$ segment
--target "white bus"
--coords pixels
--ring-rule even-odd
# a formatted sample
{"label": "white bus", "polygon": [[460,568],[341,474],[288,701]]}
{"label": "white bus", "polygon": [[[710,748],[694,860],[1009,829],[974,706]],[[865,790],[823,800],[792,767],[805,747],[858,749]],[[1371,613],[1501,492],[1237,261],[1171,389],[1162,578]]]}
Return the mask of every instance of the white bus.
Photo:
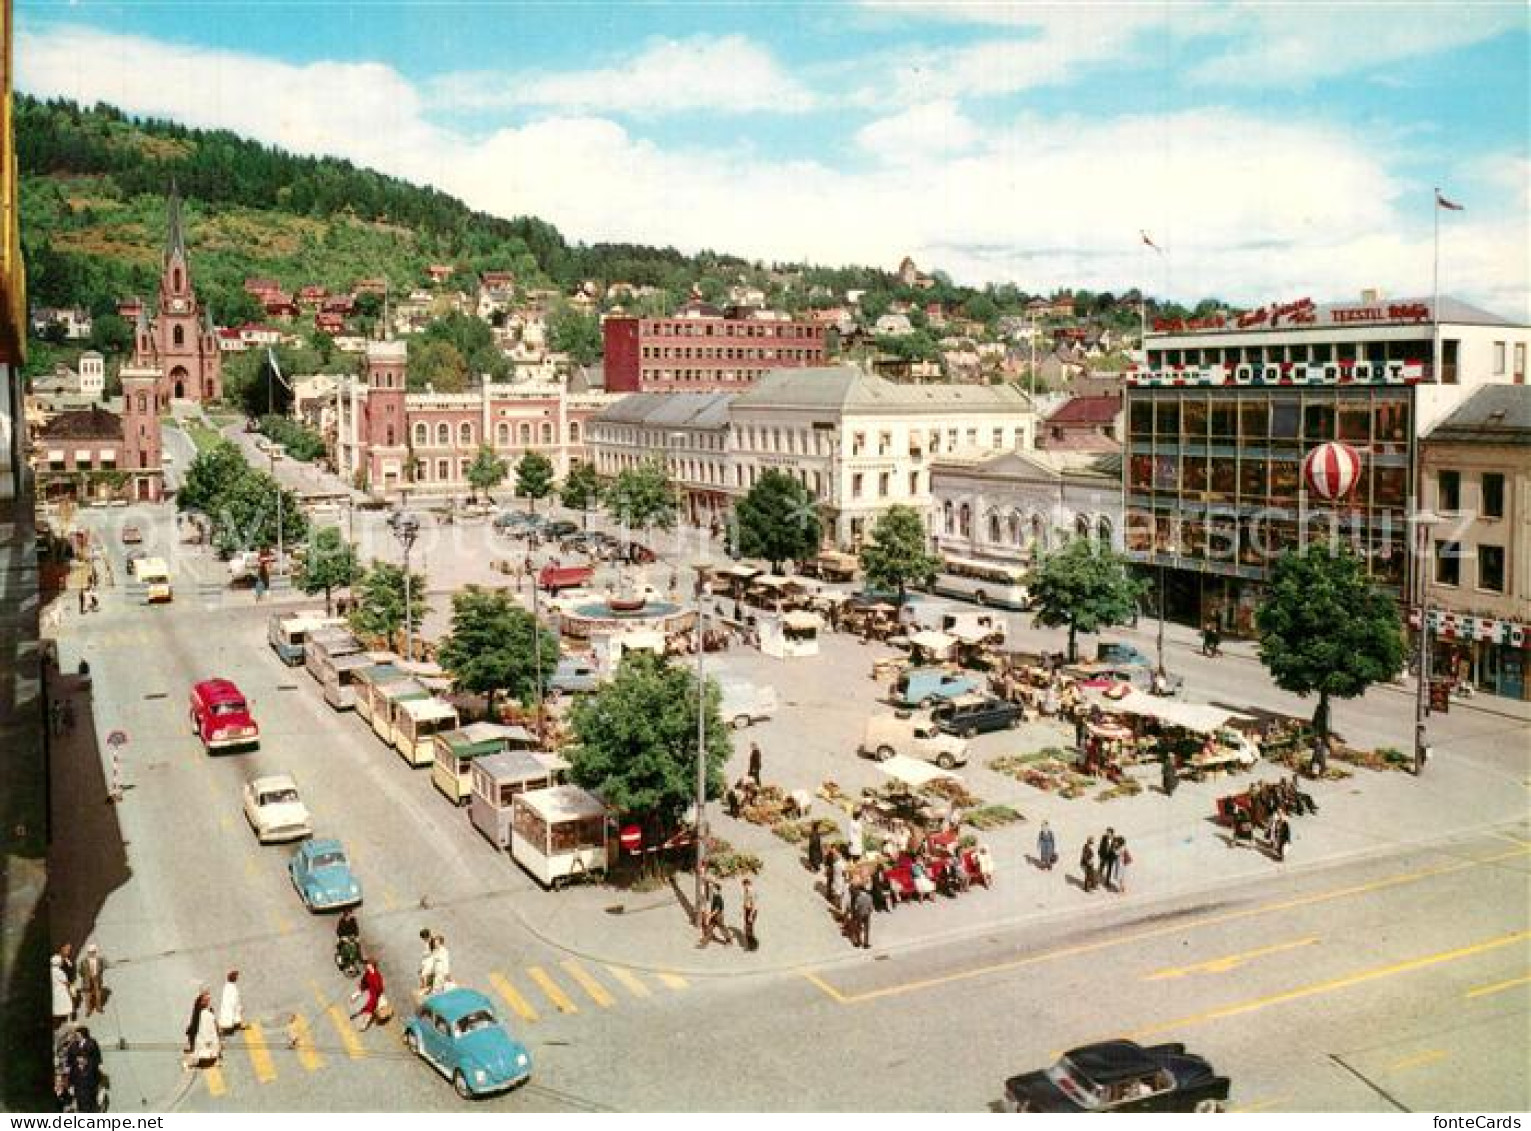
{"label": "white bus", "polygon": [[1021,610],[1029,606],[1029,594],[1025,584],[1027,568],[1018,564],[945,555],[932,589],[938,594],[972,601],[978,604]]}

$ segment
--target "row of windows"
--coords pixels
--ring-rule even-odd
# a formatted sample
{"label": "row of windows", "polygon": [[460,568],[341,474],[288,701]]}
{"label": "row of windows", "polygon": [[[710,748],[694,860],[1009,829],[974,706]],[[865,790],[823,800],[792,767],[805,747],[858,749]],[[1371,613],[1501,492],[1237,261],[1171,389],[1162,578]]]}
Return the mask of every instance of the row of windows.
{"label": "row of windows", "polygon": [[[1244,364],[1279,364],[1283,362],[1319,364],[1364,361],[1375,365],[1389,361],[1403,361],[1429,364],[1433,359],[1431,339],[1426,338],[1406,341],[1379,341],[1355,343],[1290,343],[1236,347],[1214,347],[1191,349],[1148,349],[1148,368],[1156,370],[1169,366],[1182,365],[1197,367],[1216,365],[1233,366]],[[1457,341],[1443,342],[1443,360],[1454,362]]]}
{"label": "row of windows", "polygon": [[1257,570],[1266,568],[1284,551],[1297,548],[1303,541],[1345,544],[1361,557],[1377,581],[1397,587],[1403,584],[1406,561],[1404,522],[1400,520],[1377,528],[1360,521],[1335,521],[1309,515],[1306,539],[1300,537],[1297,519],[1290,511],[1239,515],[1215,509],[1150,513],[1133,509],[1128,511],[1124,535],[1128,552],[1220,562]]}
{"label": "row of windows", "polygon": [[678,337],[771,338],[811,339],[822,338],[823,328],[811,324],[742,322],[734,321],[655,321],[643,323],[642,333],[646,336]]}
{"label": "row of windows", "polygon": [[1303,439],[1316,442],[1336,440],[1363,445],[1407,445],[1410,432],[1408,398],[1385,394],[1370,396],[1363,394],[1350,397],[1246,394],[1239,396],[1133,396],[1129,409],[1129,436],[1135,440],[1154,436],[1189,440],[1226,440]]}
{"label": "row of windows", "polygon": [[[995,545],[1007,544],[1022,548],[1050,550],[1053,543],[1052,525],[1042,514],[1033,513],[1027,518],[1014,509],[1006,515],[996,508],[986,511],[985,523],[988,543]],[[971,539],[973,512],[968,503],[962,503],[954,507],[951,499],[942,503],[942,527],[946,534]],[[1111,546],[1113,530],[1110,518],[1103,515],[1094,521],[1086,513],[1075,516],[1073,532],[1076,537],[1088,539],[1093,532],[1102,545]]]}
{"label": "row of windows", "polygon": [[[1500,472],[1483,472],[1478,477],[1478,497],[1477,518],[1502,519],[1505,514],[1505,475]],[[1436,475],[1436,509],[1441,512],[1453,514],[1462,512],[1462,473],[1456,470],[1442,469]]]}
{"label": "row of windows", "polygon": [[783,360],[805,361],[824,358],[823,350],[764,347],[702,346],[693,347],[643,346],[642,357],[646,360],[731,360],[765,362]]}
{"label": "row of windows", "polygon": [[673,368],[649,366],[643,367],[639,381],[649,385],[666,382],[675,383],[750,383],[772,367],[771,363],[762,362],[750,367],[709,369],[701,368]]}
{"label": "row of windows", "polygon": [[[1513,376],[1516,383],[1523,383],[1526,372],[1526,343],[1518,342],[1513,345],[1514,368]],[[1497,341],[1493,343],[1493,375],[1502,376],[1506,374],[1506,364],[1507,342]]]}
{"label": "row of windows", "polygon": [[[456,431],[459,447],[472,447],[475,443],[475,428],[471,422],[461,422]],[[415,447],[430,446],[431,428],[426,422],[416,422],[413,426],[413,442]],[[439,422],[434,426],[435,446],[444,447],[452,443],[453,429],[448,422]],[[494,433],[496,446],[507,446],[511,445],[512,429],[510,423],[502,421],[496,424]],[[524,421],[515,428],[516,441],[523,447],[533,443],[533,425]],[[538,442],[546,445],[556,442],[553,422],[543,421],[537,431]],[[568,442],[580,443],[581,431],[579,421],[570,421],[568,425]]]}
{"label": "row of windows", "polygon": [[[1289,502],[1298,497],[1301,471],[1301,452],[1294,447],[1268,458],[1261,452],[1243,452],[1236,456],[1163,453],[1146,454],[1136,447],[1128,462],[1128,490],[1176,493],[1180,498],[1237,501],[1255,505]],[[1362,467],[1359,482],[1345,501],[1349,507],[1401,508],[1407,503],[1408,481],[1407,466],[1386,466],[1370,460]]]}
{"label": "row of windows", "polygon": [[1463,574],[1462,563],[1465,558],[1472,556],[1476,557],[1477,571],[1476,589],[1503,594],[1505,587],[1505,550],[1503,546],[1478,544],[1472,552],[1465,552],[1459,543],[1448,541],[1435,541],[1435,584],[1446,587],[1461,587]]}

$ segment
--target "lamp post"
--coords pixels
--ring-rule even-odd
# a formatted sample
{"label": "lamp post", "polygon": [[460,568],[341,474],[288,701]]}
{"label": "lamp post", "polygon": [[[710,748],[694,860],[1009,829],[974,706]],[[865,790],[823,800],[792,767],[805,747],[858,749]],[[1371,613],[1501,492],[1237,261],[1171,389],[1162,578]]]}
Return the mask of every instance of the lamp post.
{"label": "lamp post", "polygon": [[705,665],[706,587],[707,560],[700,560],[695,563],[696,575],[696,596],[698,613],[696,678],[698,719],[697,724],[696,790],[695,799],[696,823],[695,866],[695,905],[696,927],[701,930],[707,913],[706,852],[706,782],[706,686]]}
{"label": "lamp post", "polygon": [[1415,529],[1414,582],[1413,604],[1418,613],[1419,623],[1416,645],[1416,687],[1413,773],[1417,776],[1422,773],[1429,749],[1426,739],[1426,719],[1428,712],[1429,666],[1430,660],[1428,641],[1429,626],[1426,593],[1426,563],[1430,560],[1429,547],[1430,527],[1441,521],[1440,516],[1428,510],[1420,510],[1411,515],[1411,521]]}
{"label": "lamp post", "polygon": [[413,659],[413,627],[410,563],[410,551],[419,534],[419,519],[412,514],[404,511],[396,511],[388,518],[388,525],[403,548],[404,587],[405,595],[406,659]]}

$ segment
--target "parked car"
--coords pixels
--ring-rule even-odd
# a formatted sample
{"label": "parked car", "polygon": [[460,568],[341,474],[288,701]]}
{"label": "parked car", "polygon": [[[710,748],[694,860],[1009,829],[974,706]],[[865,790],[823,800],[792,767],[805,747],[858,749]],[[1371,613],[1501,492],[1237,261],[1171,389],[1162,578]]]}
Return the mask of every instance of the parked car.
{"label": "parked car", "polygon": [[758,721],[768,720],[774,716],[778,707],[778,697],[774,687],[752,683],[744,680],[720,678],[718,682],[721,694],[720,711],[722,719],[734,729],[742,729]]}
{"label": "parked car", "polygon": [[1206,1058],[1186,1052],[1184,1044],[1174,1043],[1144,1048],[1129,1040],[1096,1043],[1067,1052],[1050,1068],[1015,1076],[1006,1081],[1003,1102],[1006,1111],[1057,1113],[1100,1112],[1211,1112],[1223,1110],[1230,1094],[1230,1079],[1217,1074]]}
{"label": "parked car", "polygon": [[580,529],[578,524],[569,520],[556,520],[546,524],[540,532],[543,537],[549,539],[561,539],[573,534],[578,533]]}
{"label": "parked car", "polygon": [[496,515],[493,521],[493,526],[496,530],[507,531],[529,526],[531,519],[538,517],[523,511],[503,511]]}
{"label": "parked car", "polygon": [[593,568],[587,565],[554,567],[550,565],[542,568],[537,577],[537,587],[551,594],[555,594],[565,589],[579,588],[589,584],[593,576]]}
{"label": "parked car", "polygon": [[492,1003],[480,992],[465,988],[455,988],[426,997],[404,1027],[404,1040],[408,1049],[450,1080],[460,1098],[471,1099],[507,1090],[530,1078],[532,1067],[529,1051],[497,1020]]}
{"label": "parked car", "polygon": [[858,752],[863,756],[885,761],[897,754],[928,761],[948,770],[967,763],[969,750],[967,742],[942,732],[928,716],[912,716],[905,712],[868,716]]}
{"label": "parked car", "polygon": [[363,900],[361,885],[351,870],[350,863],[340,842],[334,839],[315,839],[304,842],[289,861],[288,868],[290,879],[307,909],[311,911],[328,911],[361,904]]}
{"label": "parked car", "polygon": [[1022,706],[987,695],[962,696],[931,707],[930,715],[933,722],[943,732],[969,738],[977,734],[1019,726],[1024,717]]}
{"label": "parked car", "polygon": [[243,809],[247,820],[261,844],[301,839],[312,836],[311,816],[301,800],[294,779],[288,774],[275,774],[249,779],[243,789]]}
{"label": "parked car", "polygon": [[189,719],[192,730],[209,752],[241,746],[253,746],[258,743],[259,729],[252,716],[244,696],[232,681],[221,678],[213,678],[196,683],[190,692]]}
{"label": "parked car", "polygon": [[892,690],[892,698],[898,704],[911,707],[918,706],[927,707],[942,699],[949,699],[979,691],[979,684],[977,678],[966,673],[953,672],[943,668],[921,668],[908,671],[900,675]]}
{"label": "parked car", "polygon": [[554,672],[547,682],[548,690],[566,693],[580,693],[593,691],[600,685],[600,676],[595,665],[592,661],[576,657],[565,656],[560,659]]}
{"label": "parked car", "polygon": [[122,530],[121,535],[121,540],[124,545],[135,545],[140,544],[143,540],[143,536],[140,528],[135,525],[125,525]]}
{"label": "parked car", "polygon": [[617,556],[630,564],[649,564],[657,560],[657,556],[653,550],[636,542],[630,542],[619,547],[616,552]]}

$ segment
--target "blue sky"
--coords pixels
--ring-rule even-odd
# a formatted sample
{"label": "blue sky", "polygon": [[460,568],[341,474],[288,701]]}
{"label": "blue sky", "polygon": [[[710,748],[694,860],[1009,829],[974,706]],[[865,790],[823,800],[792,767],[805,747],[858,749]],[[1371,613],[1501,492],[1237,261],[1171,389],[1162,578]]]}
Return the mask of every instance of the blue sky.
{"label": "blue sky", "polygon": [[[1368,285],[1397,296],[1429,290],[1433,185],[1468,207],[1447,217],[1441,253],[1445,288],[1516,317],[1528,316],[1528,11],[1523,4],[1077,4],[865,2],[836,4],[62,3],[17,0],[18,87],[236,130],[301,151],[332,153],[446,189],[493,213],[543,215],[577,240],[619,239],[725,249],[768,260],[895,264],[904,253],[967,282],[1012,280],[1030,289],[1145,287],[1186,299],[1214,293],[1236,301],[1343,296]],[[1138,231],[1146,228],[1168,254],[1146,255]]]}

